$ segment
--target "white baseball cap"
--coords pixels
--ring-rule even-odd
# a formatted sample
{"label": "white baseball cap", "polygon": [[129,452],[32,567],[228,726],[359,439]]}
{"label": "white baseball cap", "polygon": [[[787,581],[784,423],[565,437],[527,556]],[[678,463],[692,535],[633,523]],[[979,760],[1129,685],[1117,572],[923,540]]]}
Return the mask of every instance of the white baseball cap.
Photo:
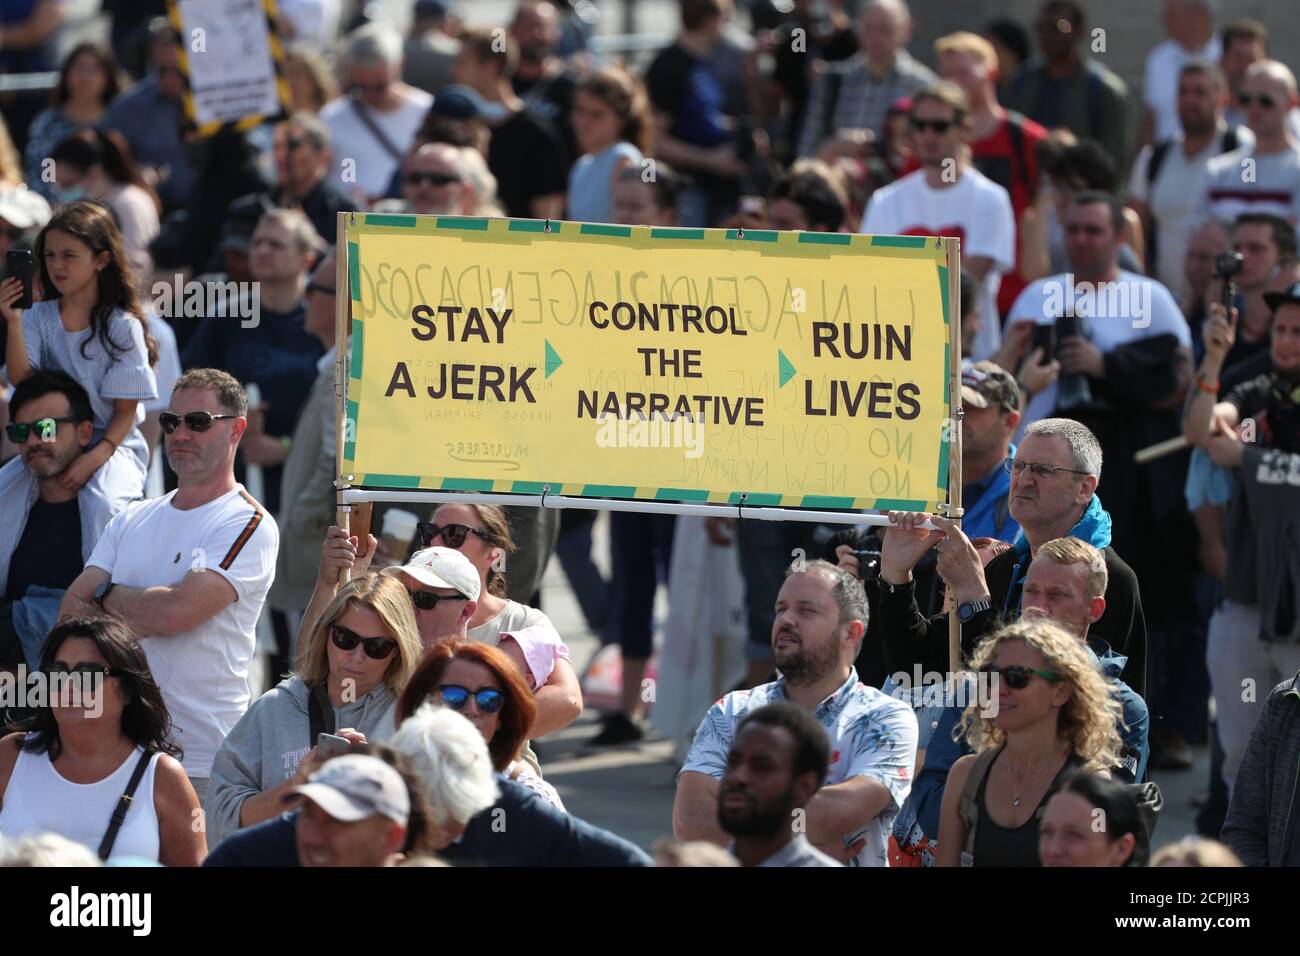
{"label": "white baseball cap", "polygon": [[457,550],[441,546],[435,546],[416,551],[405,565],[384,568],[382,573],[390,574],[404,573],[427,586],[451,588],[473,601],[478,601],[481,591],[481,580],[477,569],[464,554]]}
{"label": "white baseball cap", "polygon": [[44,197],[23,185],[9,188],[0,188],[0,217],[15,228],[25,230],[45,226],[51,217],[51,207]]}
{"label": "white baseball cap", "polygon": [[286,791],[285,797],[302,796],[314,802],[332,818],[345,822],[355,822],[380,814],[406,827],[410,810],[409,795],[401,775],[392,766],[371,755],[346,754],[330,760],[310,777],[307,783]]}

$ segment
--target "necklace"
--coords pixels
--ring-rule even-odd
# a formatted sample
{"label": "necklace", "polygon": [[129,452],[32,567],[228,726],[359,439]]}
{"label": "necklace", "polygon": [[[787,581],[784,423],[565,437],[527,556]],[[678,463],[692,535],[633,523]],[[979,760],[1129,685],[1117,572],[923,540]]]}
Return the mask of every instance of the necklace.
{"label": "necklace", "polygon": [[1007,770],[1011,783],[1013,799],[1012,806],[1016,808],[1020,806],[1022,798],[1021,793],[1024,788],[1024,781],[1035,779],[1031,774],[1036,774],[1041,768],[1045,762],[1042,758],[1034,764],[1031,771],[1026,773],[1018,781],[1013,762],[1008,758]]}

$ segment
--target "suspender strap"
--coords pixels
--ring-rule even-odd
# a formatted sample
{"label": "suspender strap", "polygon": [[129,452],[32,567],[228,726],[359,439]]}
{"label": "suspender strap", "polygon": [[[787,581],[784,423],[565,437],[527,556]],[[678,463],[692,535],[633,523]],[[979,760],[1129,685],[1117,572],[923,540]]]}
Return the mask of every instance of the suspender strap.
{"label": "suspender strap", "polygon": [[98,855],[101,860],[108,860],[118,833],[124,821],[133,800],[133,796],[155,752],[146,749],[136,764],[125,790],[119,800],[98,850]]}

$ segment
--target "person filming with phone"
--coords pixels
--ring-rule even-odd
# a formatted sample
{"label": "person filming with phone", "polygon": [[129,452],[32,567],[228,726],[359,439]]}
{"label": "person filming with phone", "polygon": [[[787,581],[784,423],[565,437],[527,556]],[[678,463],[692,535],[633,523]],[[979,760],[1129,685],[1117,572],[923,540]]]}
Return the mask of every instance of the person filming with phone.
{"label": "person filming with phone", "polygon": [[301,668],[255,702],[230,732],[215,756],[206,810],[209,842],[214,846],[235,831],[283,813],[285,793],[305,783],[329,751],[387,739],[394,731],[394,704],[423,653],[413,610],[404,587],[391,576],[368,572],[346,583],[304,640]]}

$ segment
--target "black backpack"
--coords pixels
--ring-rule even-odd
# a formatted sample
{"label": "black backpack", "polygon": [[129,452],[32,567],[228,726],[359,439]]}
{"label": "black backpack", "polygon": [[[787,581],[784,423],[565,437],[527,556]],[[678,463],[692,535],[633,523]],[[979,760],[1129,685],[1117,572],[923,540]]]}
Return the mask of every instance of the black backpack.
{"label": "black backpack", "polygon": [[[1160,170],[1172,147],[1178,143],[1175,139],[1167,139],[1153,145],[1146,176],[1147,190],[1147,205],[1150,213],[1150,201],[1153,187]],[[1154,215],[1151,214],[1152,227],[1148,231],[1146,238],[1146,261],[1149,274],[1153,273],[1156,260],[1157,244],[1156,236],[1157,230]],[[1217,156],[1236,150],[1240,145],[1239,127],[1233,126],[1227,128],[1221,137]]]}

